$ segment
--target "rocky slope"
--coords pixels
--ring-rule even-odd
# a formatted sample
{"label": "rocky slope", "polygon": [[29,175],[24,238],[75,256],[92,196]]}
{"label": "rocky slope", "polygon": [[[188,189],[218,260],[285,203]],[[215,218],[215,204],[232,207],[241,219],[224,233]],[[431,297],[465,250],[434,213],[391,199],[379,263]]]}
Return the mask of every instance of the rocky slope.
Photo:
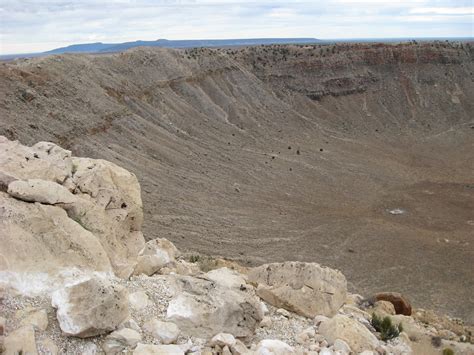
{"label": "rocky slope", "polygon": [[64,55],[20,61],[0,65],[0,134],[31,145],[39,141],[53,141],[81,156],[106,159],[132,171],[140,181],[145,208],[144,239],[167,238],[185,251],[229,257],[251,265],[284,260],[316,261],[341,270],[349,278],[349,289],[368,294],[381,290],[396,290],[408,295],[417,306],[439,309],[472,321],[474,304],[467,286],[474,281],[470,266],[474,255],[472,240],[474,199],[473,170],[472,44],[425,43],[392,45],[280,46],[227,49],[172,50],[142,48],[108,56]]}
{"label": "rocky slope", "polygon": [[[108,161],[73,157],[70,152],[52,143],[40,142],[30,148],[0,136],[0,202],[0,236],[4,242],[0,244],[0,350],[6,354],[171,354],[283,355],[416,354],[438,354],[451,348],[457,355],[474,353],[474,345],[470,343],[473,329],[461,321],[420,309],[413,310],[406,298],[396,293],[380,293],[368,298],[348,293],[346,279],[342,273],[315,263],[293,262],[275,263],[249,268],[221,259],[204,260],[193,254],[187,261],[172,243],[165,239],[155,239],[145,242],[141,233],[142,209],[139,184],[133,174]],[[381,316],[394,325],[391,336],[375,320]]]}

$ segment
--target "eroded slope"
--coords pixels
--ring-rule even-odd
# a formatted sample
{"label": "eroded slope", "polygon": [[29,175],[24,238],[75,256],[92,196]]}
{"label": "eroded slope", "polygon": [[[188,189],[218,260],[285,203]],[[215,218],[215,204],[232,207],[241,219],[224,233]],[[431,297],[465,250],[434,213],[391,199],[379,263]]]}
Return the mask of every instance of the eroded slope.
{"label": "eroded slope", "polygon": [[120,54],[95,56],[61,55],[1,65],[0,133],[29,145],[39,140],[55,141],[80,155],[104,158],[117,163],[134,172],[140,180],[145,209],[145,237],[168,237],[183,249],[226,256],[253,263],[292,259],[315,261],[341,269],[359,292],[367,293],[382,289],[402,291],[425,308],[440,308],[472,321],[474,305],[468,285],[474,281],[470,267],[473,257],[474,166],[472,53],[469,45],[433,44],[373,45],[325,47],[264,47],[212,50],[137,49]]}

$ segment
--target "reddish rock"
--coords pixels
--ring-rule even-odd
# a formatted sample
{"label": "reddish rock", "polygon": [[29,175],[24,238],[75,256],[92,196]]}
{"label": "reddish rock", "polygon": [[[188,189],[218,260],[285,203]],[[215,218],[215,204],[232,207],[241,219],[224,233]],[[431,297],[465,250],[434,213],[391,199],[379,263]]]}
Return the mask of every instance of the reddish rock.
{"label": "reddish rock", "polygon": [[408,316],[412,315],[412,307],[410,303],[404,296],[399,293],[393,292],[384,292],[380,293],[376,293],[375,297],[377,301],[386,301],[392,303],[395,309],[396,314],[400,314]]}

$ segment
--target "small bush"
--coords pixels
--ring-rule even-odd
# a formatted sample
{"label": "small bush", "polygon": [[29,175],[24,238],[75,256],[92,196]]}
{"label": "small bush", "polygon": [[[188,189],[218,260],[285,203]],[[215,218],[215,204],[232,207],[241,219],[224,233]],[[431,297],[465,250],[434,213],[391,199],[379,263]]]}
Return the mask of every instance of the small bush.
{"label": "small bush", "polygon": [[439,348],[442,344],[442,339],[438,336],[434,336],[431,338],[431,342],[434,347]]}
{"label": "small bush", "polygon": [[449,348],[445,348],[442,353],[444,355],[454,355],[454,351],[453,350]]}
{"label": "small bush", "polygon": [[196,263],[199,262],[200,258],[200,256],[198,255],[192,255],[189,257],[189,261],[192,263]]}
{"label": "small bush", "polygon": [[382,341],[386,341],[398,337],[403,330],[401,322],[398,327],[392,324],[392,319],[388,316],[384,317],[383,319],[375,314],[373,314],[371,323],[375,330],[380,333]]}

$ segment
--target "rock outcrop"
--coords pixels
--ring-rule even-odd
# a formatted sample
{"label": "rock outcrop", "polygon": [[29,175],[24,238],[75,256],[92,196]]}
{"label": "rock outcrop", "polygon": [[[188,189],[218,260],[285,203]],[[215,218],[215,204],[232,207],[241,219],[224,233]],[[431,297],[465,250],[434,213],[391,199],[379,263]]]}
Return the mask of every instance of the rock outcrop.
{"label": "rock outcrop", "polygon": [[257,293],[262,299],[276,307],[280,307],[304,316],[313,317],[320,315],[331,316],[335,314],[345,301],[347,290],[347,283],[345,278],[339,271],[322,267],[316,263],[286,262],[284,263],[276,263],[263,265],[250,271],[249,276],[249,281],[258,285],[257,288]]}
{"label": "rock outcrop", "polygon": [[4,137],[0,137],[0,170],[2,174],[2,184],[6,186],[0,194],[0,235],[3,242],[0,245],[0,255],[4,265],[0,271],[3,276],[20,273],[47,273],[54,277],[65,270],[78,269],[85,271],[113,272],[120,277],[128,277],[134,270],[139,252],[145,246],[141,228],[143,218],[140,188],[135,176],[114,164],[105,161],[73,157],[70,152],[52,143],[40,142],[31,147],[26,147],[15,141],[10,141]]}

